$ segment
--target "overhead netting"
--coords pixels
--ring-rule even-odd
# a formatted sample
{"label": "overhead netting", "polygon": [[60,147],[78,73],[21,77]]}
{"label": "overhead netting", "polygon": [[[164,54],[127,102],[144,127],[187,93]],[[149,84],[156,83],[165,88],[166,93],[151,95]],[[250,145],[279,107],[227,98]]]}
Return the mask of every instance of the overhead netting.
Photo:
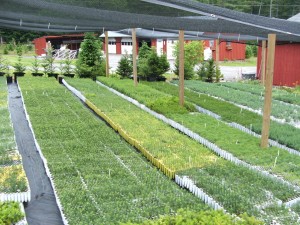
{"label": "overhead netting", "polygon": [[0,27],[25,30],[69,33],[79,32],[112,30],[114,31],[129,28],[139,28],[161,30],[177,30],[182,29],[187,31],[199,33],[202,32],[210,33],[217,37],[221,35],[235,34],[238,37],[249,38],[253,39],[266,38],[268,33],[276,33],[278,40],[293,41],[300,42],[300,23],[248,14],[214,6],[197,2],[192,0],[89,0],[85,1],[79,0],[1,0],[0,11]]}

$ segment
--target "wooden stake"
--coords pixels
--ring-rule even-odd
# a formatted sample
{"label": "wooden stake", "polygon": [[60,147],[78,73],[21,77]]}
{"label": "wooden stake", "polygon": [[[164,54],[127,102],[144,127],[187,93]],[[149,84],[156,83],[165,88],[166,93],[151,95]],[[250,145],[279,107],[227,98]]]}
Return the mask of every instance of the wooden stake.
{"label": "wooden stake", "polygon": [[133,66],[133,72],[134,84],[136,87],[138,83],[137,80],[137,64],[136,60],[137,54],[137,50],[136,45],[137,47],[136,38],[136,29],[134,28],[132,28],[132,50]]}
{"label": "wooden stake", "polygon": [[263,40],[262,43],[262,53],[261,58],[262,56],[261,69],[261,82],[263,85],[264,87],[265,83],[265,79],[266,65],[266,40]]}
{"label": "wooden stake", "polygon": [[109,56],[108,43],[109,45],[108,36],[108,31],[105,31],[105,48],[106,52],[105,50],[106,54],[106,77],[109,77]]}
{"label": "wooden stake", "polygon": [[182,107],[184,104],[184,30],[179,30],[179,103]]}
{"label": "wooden stake", "polygon": [[270,124],[271,107],[272,103],[272,90],[273,80],[274,66],[275,54],[276,38],[276,34],[269,34],[268,37],[268,43],[267,62],[266,77],[265,92],[264,105],[263,120],[262,131],[261,146],[262,148],[266,148],[268,147],[268,143]]}
{"label": "wooden stake", "polygon": [[216,41],[216,58],[215,63],[218,68],[219,64],[219,60],[220,50],[219,52],[220,48],[220,42],[218,38]]}

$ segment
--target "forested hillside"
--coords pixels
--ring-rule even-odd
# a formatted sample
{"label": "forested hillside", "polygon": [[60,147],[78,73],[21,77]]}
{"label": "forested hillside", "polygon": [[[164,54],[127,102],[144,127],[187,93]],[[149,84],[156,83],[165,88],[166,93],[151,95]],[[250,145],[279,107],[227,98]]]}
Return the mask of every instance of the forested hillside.
{"label": "forested hillside", "polygon": [[300,0],[196,0],[203,3],[210,4],[231,9],[248,13],[265,16],[269,16],[279,18],[286,19],[300,12]]}
{"label": "forested hillside", "polygon": [[[286,19],[300,12],[300,0],[195,0],[203,3],[210,4],[235,10],[262,16],[273,17],[279,18]],[[137,3],[141,1],[137,0],[113,0],[109,1],[91,0],[86,1],[76,0],[51,0],[51,2],[58,3],[74,4],[79,5],[87,6],[93,8],[102,8],[103,6],[107,9],[108,5],[110,10],[123,10],[127,12],[136,12],[137,8]],[[6,29],[0,29],[0,43],[3,41],[7,42],[11,42],[13,40],[18,43],[19,42],[24,43],[32,41],[35,38],[46,34],[39,33],[18,31]],[[141,13],[145,12],[150,13],[157,14],[159,10],[145,2],[143,7],[138,10]],[[185,12],[181,12],[175,9],[170,9],[168,12],[169,15],[184,16]]]}

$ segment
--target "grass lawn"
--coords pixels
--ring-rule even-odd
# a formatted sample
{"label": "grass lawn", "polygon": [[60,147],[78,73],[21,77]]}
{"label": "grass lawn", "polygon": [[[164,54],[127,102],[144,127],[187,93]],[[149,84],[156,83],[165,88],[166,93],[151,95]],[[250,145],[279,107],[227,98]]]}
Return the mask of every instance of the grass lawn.
{"label": "grass lawn", "polygon": [[240,67],[244,66],[245,67],[252,66],[256,66],[257,64],[257,59],[256,57],[252,57],[249,59],[233,61],[224,61],[220,62],[219,66],[227,66]]}

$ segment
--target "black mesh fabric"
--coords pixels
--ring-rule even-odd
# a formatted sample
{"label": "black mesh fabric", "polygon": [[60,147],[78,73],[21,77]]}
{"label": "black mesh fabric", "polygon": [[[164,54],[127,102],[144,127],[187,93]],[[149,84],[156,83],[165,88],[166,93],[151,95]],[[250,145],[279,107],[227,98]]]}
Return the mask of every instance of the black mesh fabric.
{"label": "black mesh fabric", "polygon": [[1,0],[0,11],[0,27],[24,30],[70,33],[78,32],[95,31],[100,32],[106,30],[115,31],[134,27],[147,29],[176,30],[183,29],[187,31],[199,33],[208,32],[219,37],[222,35],[232,39],[232,33],[237,37],[252,40],[266,38],[269,33],[277,33],[277,40],[300,42],[300,23],[252,15],[201,3],[191,0],[90,0],[86,1],[78,0]]}

